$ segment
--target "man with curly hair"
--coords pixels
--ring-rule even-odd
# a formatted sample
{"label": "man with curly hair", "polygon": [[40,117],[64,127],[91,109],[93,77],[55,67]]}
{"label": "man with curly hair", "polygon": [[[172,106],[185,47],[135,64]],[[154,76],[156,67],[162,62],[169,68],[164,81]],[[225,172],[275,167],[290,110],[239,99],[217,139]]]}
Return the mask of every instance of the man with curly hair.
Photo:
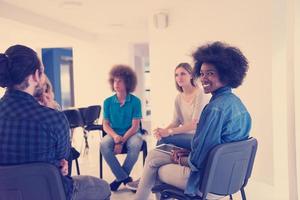
{"label": "man with curly hair", "polygon": [[[129,66],[123,65],[116,65],[111,70],[109,76],[109,81],[112,91],[116,93],[104,101],[104,106],[103,126],[104,130],[107,134],[101,142],[100,150],[104,158],[108,164],[116,178],[110,185],[112,191],[116,191],[122,183],[125,184],[132,181],[132,178],[129,176],[132,169],[137,160],[143,141],[139,127],[140,121],[142,117],[141,106],[141,102],[139,98],[131,94],[135,89],[137,82],[136,74]],[[126,145],[127,151],[127,156],[122,166],[116,158],[116,154],[120,154]]]}
{"label": "man with curly hair", "polygon": [[[183,150],[175,151],[171,156],[162,152],[154,150],[149,153],[146,159],[143,172],[136,195],[135,200],[147,200],[150,194],[151,189],[158,180],[182,189],[190,196],[201,195],[199,189],[204,170],[207,160],[207,155],[212,148],[220,144],[244,140],[248,138],[251,125],[251,118],[249,113],[240,99],[232,92],[232,88],[236,88],[241,85],[248,69],[248,62],[246,58],[239,49],[221,42],[214,42],[199,47],[193,55],[195,63],[194,72],[195,76],[199,78],[205,93],[213,94],[210,101],[205,107],[202,112],[191,145],[191,150]],[[208,193],[207,199],[218,199],[223,196]]]}

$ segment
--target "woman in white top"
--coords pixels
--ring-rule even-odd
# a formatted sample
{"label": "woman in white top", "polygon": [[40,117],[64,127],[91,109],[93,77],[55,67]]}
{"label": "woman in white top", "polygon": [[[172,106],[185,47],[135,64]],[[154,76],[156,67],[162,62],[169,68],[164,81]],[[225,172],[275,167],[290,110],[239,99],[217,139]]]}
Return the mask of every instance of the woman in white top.
{"label": "woman in white top", "polygon": [[[187,149],[191,149],[191,142],[194,135],[197,123],[199,121],[200,115],[204,107],[208,102],[209,97],[198,87],[192,74],[192,67],[187,63],[180,63],[175,69],[175,81],[176,87],[179,92],[175,100],[175,104],[173,120],[166,128],[158,128],[154,130],[154,134],[158,140],[157,145],[164,144],[171,144]],[[126,186],[129,189],[133,191],[137,190],[139,183],[139,179],[132,182],[127,183]]]}
{"label": "woman in white top", "polygon": [[158,128],[154,130],[154,134],[158,140],[157,145],[164,144],[172,144],[183,148],[190,149],[192,139],[195,133],[196,125],[199,120],[200,115],[204,107],[208,102],[208,98],[200,88],[198,87],[192,74],[192,67],[187,63],[180,63],[175,69],[175,81],[177,90],[180,92],[177,96],[175,100],[175,104],[173,120],[166,128]]}

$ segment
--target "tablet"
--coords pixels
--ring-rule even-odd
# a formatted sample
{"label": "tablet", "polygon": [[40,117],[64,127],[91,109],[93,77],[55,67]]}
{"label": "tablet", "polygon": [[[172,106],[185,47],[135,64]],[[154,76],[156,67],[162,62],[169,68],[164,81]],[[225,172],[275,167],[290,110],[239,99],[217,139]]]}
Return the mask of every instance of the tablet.
{"label": "tablet", "polygon": [[155,147],[157,148],[154,148],[158,151],[160,151],[168,154],[172,154],[173,149],[174,150],[179,150],[183,148],[181,148],[171,144],[162,144]]}

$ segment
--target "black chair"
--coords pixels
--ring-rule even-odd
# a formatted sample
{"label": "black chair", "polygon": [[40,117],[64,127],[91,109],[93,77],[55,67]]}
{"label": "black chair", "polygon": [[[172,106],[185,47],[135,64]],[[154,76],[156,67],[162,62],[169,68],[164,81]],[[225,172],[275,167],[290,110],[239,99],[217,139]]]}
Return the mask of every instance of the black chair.
{"label": "black chair", "polygon": [[[64,110],[63,112],[67,118],[68,120],[71,131],[71,139],[73,136],[74,129],[79,127],[83,128],[84,124],[81,114],[78,109],[67,109],[69,110]],[[75,160],[76,166],[77,174],[80,175],[80,171],[79,166],[78,159],[80,155],[80,154],[73,146],[71,149],[70,156],[68,160],[69,164],[69,175],[71,175],[72,167],[72,160]]]}
{"label": "black chair", "polygon": [[81,114],[78,109],[66,109],[68,110],[63,110],[63,112],[67,118],[70,126],[70,129],[73,129],[78,127],[82,127],[84,126],[84,122],[82,117]]}
{"label": "black chair", "polygon": [[0,166],[0,200],[66,200],[66,197],[60,173],[58,169],[53,165],[46,163],[32,163],[30,164],[25,164],[6,166]]}
{"label": "black chair", "polygon": [[161,200],[165,199],[174,198],[180,200],[188,200],[195,199],[206,200],[208,193],[211,193],[225,196],[229,195],[231,200],[233,194],[239,191],[241,192],[242,199],[246,200],[246,197],[244,189],[247,184],[249,178],[250,178],[256,153],[257,149],[257,140],[251,137],[250,139],[243,141],[222,144],[215,147],[210,151],[205,169],[203,178],[199,189],[202,193],[202,198],[201,196],[191,197],[184,194],[184,191],[171,185],[163,183],[164,184],[157,185],[152,188],[152,192],[161,194]]}
{"label": "black chair", "polygon": [[[144,139],[140,152],[141,150],[143,154],[143,165],[145,164],[145,160],[148,152],[147,143]],[[102,154],[100,150],[100,149],[99,147],[99,152],[100,156],[99,163],[100,161],[99,166],[100,172],[99,172],[101,180],[103,177],[103,158]],[[142,135],[148,134],[147,130],[146,130],[142,128],[142,124],[140,121],[140,130],[141,134],[144,134]],[[125,145],[122,150],[122,153],[120,154],[125,154],[127,153],[127,149]],[[102,137],[104,137],[107,133],[103,130],[102,131]]]}
{"label": "black chair", "polygon": [[88,139],[88,132],[90,131],[97,130],[102,131],[102,125],[98,124],[97,125],[98,118],[99,120],[101,110],[101,106],[99,105],[95,105],[84,108],[79,108],[79,110],[83,119],[84,124],[83,125],[84,134],[85,144],[85,153],[88,153],[89,148]]}

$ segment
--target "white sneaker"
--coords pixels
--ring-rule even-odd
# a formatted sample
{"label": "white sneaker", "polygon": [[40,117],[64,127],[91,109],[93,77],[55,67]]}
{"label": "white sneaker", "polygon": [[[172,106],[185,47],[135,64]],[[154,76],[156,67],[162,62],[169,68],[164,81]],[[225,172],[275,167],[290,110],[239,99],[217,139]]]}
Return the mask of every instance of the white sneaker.
{"label": "white sneaker", "polygon": [[138,187],[140,179],[138,179],[138,180],[130,182],[129,181],[126,185],[126,189],[127,188],[133,191],[136,191]]}

